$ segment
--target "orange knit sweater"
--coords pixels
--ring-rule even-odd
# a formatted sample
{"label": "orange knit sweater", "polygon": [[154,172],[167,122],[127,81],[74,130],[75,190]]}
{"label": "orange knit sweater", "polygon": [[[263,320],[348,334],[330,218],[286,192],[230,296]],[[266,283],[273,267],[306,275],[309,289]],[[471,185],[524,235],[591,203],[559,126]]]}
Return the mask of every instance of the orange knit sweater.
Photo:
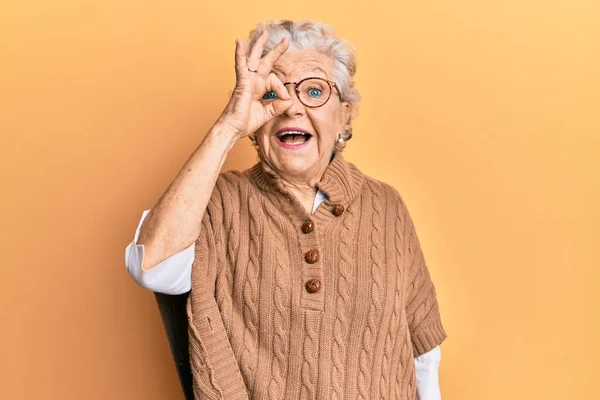
{"label": "orange knit sweater", "polygon": [[286,190],[274,172],[261,161],[244,172],[232,171],[220,174],[203,220],[192,271],[192,288],[187,307],[190,325],[190,353],[196,399],[382,399],[411,400],[416,398],[416,382],[413,358],[431,350],[446,338],[433,285],[412,222],[402,198],[391,186],[365,176],[339,153],[333,157],[318,186],[328,197],[312,215]]}

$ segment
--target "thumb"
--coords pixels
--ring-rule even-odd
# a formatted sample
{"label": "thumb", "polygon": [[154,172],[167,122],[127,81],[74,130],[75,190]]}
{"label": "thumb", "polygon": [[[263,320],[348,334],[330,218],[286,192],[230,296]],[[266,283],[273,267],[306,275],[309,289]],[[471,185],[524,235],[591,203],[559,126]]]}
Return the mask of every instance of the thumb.
{"label": "thumb", "polygon": [[288,90],[278,77],[271,72],[264,83],[268,91],[274,91],[277,97],[275,100],[271,101],[265,105],[265,111],[269,117],[273,118],[274,117],[283,114],[293,104],[292,98],[289,94]]}
{"label": "thumb", "polygon": [[284,113],[291,107],[293,103],[291,99],[283,100],[278,99],[266,105],[265,108],[266,113],[272,118],[280,115]]}

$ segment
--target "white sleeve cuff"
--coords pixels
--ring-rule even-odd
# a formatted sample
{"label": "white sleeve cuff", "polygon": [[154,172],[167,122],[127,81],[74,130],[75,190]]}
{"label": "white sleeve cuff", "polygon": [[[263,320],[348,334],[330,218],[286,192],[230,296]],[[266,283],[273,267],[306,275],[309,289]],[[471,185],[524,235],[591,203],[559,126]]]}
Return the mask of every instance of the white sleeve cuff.
{"label": "white sleeve cuff", "polygon": [[127,270],[137,283],[141,286],[152,291],[173,295],[185,293],[191,291],[191,272],[195,254],[195,242],[185,249],[164,260],[151,269],[146,271],[142,269],[144,257],[144,245],[138,245],[137,242],[140,230],[143,222],[150,210],[145,210],[142,215],[134,236],[134,240],[127,246],[125,253],[125,261]]}
{"label": "white sleeve cuff", "polygon": [[433,350],[414,358],[417,384],[417,400],[441,400],[441,396],[439,384],[439,366],[441,359],[441,351],[439,346],[436,346]]}

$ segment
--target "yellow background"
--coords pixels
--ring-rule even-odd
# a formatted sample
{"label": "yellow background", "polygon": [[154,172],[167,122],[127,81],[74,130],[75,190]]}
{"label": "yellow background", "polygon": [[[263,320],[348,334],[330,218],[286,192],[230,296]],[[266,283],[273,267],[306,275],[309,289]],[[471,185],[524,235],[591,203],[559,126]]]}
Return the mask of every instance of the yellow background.
{"label": "yellow background", "polygon": [[[600,133],[600,6],[596,0],[394,1],[384,2],[312,1],[293,2],[166,0],[159,1],[21,0],[0,5],[1,255],[0,302],[0,399],[173,399],[182,397],[153,295],[135,285],[124,269],[124,252],[144,208],[151,208],[224,107],[234,81],[233,62],[234,39],[246,36],[257,22],[271,18],[324,20],[357,46],[359,57],[357,83],[364,100],[345,156],[368,174],[396,186],[406,200],[417,227],[439,298],[443,321],[449,337],[442,346],[441,387],[444,400],[598,399],[599,313]],[[243,140],[231,153],[224,168],[245,169],[256,161],[249,141]]]}

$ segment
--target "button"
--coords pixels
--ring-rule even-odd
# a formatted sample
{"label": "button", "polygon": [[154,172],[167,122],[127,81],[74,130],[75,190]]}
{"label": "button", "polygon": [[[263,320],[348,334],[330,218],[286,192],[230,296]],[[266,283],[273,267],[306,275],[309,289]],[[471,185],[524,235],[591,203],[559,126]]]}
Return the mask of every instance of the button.
{"label": "button", "polygon": [[309,264],[313,264],[317,262],[319,258],[319,254],[317,250],[309,250],[305,255],[305,259]]}
{"label": "button", "polygon": [[319,291],[321,287],[321,283],[319,280],[315,279],[310,279],[312,280],[307,281],[305,285],[306,289],[309,293],[315,293]]}
{"label": "button", "polygon": [[336,216],[340,216],[343,214],[344,210],[344,206],[340,204],[337,204],[333,206],[332,213]]}
{"label": "button", "polygon": [[312,232],[314,229],[314,223],[310,220],[308,220],[303,223],[302,228],[303,233],[307,234]]}

